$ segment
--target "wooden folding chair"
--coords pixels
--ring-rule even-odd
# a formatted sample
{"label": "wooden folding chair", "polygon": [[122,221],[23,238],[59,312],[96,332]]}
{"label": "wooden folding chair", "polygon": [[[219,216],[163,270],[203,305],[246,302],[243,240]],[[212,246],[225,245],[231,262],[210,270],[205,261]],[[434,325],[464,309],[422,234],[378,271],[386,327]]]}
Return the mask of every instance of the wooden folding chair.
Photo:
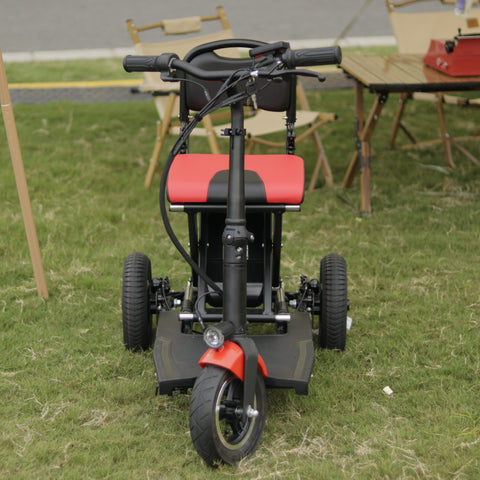
{"label": "wooden folding chair", "polygon": [[[403,147],[431,145],[442,141],[444,148],[447,165],[454,167],[451,149],[452,144],[474,162],[478,163],[477,159],[466,150],[448,133],[443,105],[448,104],[476,107],[480,106],[480,99],[469,99],[457,96],[440,93],[416,93],[412,94],[401,94],[390,137],[390,145],[394,149],[398,131],[402,130],[406,135],[411,143]],[[425,55],[428,51],[431,39],[453,39],[460,29],[462,34],[475,33],[480,33],[480,8],[472,8],[466,16],[458,16],[454,14],[453,9],[445,10],[414,12],[398,11],[399,8],[425,0],[385,0],[399,53],[406,54]],[[436,103],[441,133],[441,138],[437,140],[418,142],[402,121],[407,102],[412,99],[430,101]],[[450,0],[442,0],[442,3],[455,3]],[[479,137],[462,137],[462,140],[475,138]]]}
{"label": "wooden folding chair", "polygon": [[[176,53],[181,58],[195,46],[213,41],[234,38],[223,8],[217,6],[217,15],[165,20],[157,23],[141,26],[136,25],[132,19],[127,21],[127,27],[138,55],[159,55],[163,53]],[[179,135],[180,129],[179,121],[173,120],[179,116],[178,83],[168,83],[161,81],[159,74],[154,72],[144,72],[145,80],[140,87],[141,91],[152,92],[156,108],[160,119],[157,123],[156,138],[153,151],[145,181],[145,187],[150,188],[156,170],[159,170],[158,163],[167,133]],[[207,137],[212,153],[220,153],[216,137],[212,133],[211,118],[207,116],[203,121],[204,128],[197,128],[193,135]],[[163,38],[167,35],[186,36],[180,40],[149,43],[141,41],[139,33],[154,30],[147,35]],[[203,23],[215,21],[220,22],[220,29],[212,33],[197,35],[201,32]],[[233,56],[236,52],[228,52]]]}
{"label": "wooden folding chair", "polygon": [[[329,122],[336,120],[337,114],[314,111],[310,109],[309,103],[303,87],[298,83],[296,89],[297,99],[300,106],[296,113],[296,127],[300,129],[305,126],[305,130],[295,138],[296,143],[310,138],[313,140],[317,155],[317,160],[309,184],[308,190],[312,191],[315,187],[320,170],[321,170],[325,179],[325,184],[329,186],[333,185],[333,178],[326,154],[318,131],[320,127]],[[261,144],[274,147],[282,147],[284,143],[273,142],[261,137],[271,133],[285,130],[286,126],[285,117],[279,115],[275,112],[268,112],[260,109],[255,116],[245,119],[245,124],[247,132],[247,153],[252,153],[253,149],[256,144]]]}
{"label": "wooden folding chair", "polygon": [[[320,169],[325,179],[325,184],[329,186],[333,185],[333,177],[318,129],[327,123],[336,120],[337,116],[333,113],[326,113],[311,110],[306,96],[302,87],[299,83],[296,88],[296,96],[301,109],[297,109],[295,127],[299,129],[304,128],[300,134],[295,136],[295,143],[311,138],[313,140],[317,155],[316,163],[309,184],[308,191],[312,191],[315,187]],[[278,142],[264,137],[274,133],[286,131],[287,125],[285,113],[257,109],[250,115],[245,117],[246,141],[246,154],[252,154],[254,147],[258,144],[276,148],[285,148],[285,141]],[[212,131],[215,136],[220,137],[224,129],[229,127],[227,124],[223,125],[214,125]]]}

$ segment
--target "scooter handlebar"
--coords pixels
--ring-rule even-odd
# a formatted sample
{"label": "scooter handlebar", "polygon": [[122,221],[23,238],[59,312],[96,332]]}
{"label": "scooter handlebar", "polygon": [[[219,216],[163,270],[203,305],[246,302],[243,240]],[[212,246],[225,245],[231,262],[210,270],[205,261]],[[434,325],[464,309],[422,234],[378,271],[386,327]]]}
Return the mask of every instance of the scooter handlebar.
{"label": "scooter handlebar", "polygon": [[340,64],[342,60],[342,52],[340,46],[333,46],[335,47],[314,48],[294,50],[287,50],[282,55],[282,60],[284,61],[288,68],[302,67],[326,65],[333,65]]}
{"label": "scooter handlebar", "polygon": [[179,59],[178,55],[171,53],[166,53],[158,56],[143,56],[129,55],[124,58],[123,65],[126,72],[160,72],[169,71],[172,60]]}
{"label": "scooter handlebar", "polygon": [[[158,56],[126,56],[123,63],[124,69],[128,72],[168,72],[172,69],[178,68],[199,78],[207,80],[215,80],[227,78],[231,75],[232,71],[210,71],[201,69],[185,62],[181,61],[177,55],[173,53],[165,53]],[[329,65],[341,63],[342,55],[340,47],[332,47],[292,50],[288,49],[279,55],[281,60],[289,70],[298,67],[303,67],[319,65]],[[263,71],[260,75],[271,76],[276,76]],[[306,70],[301,73],[299,70],[298,74],[307,74]]]}

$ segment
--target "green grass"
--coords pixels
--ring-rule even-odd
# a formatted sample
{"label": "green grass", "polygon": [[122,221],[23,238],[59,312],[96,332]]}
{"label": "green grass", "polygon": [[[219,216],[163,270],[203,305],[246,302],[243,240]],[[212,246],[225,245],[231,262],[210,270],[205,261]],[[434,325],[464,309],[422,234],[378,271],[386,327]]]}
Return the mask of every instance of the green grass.
{"label": "green grass", "polygon": [[117,80],[133,78],[142,78],[142,74],[125,72],[122,66],[122,59],[118,58],[110,59],[85,60],[79,61],[75,60],[57,61],[38,61],[26,63],[10,63],[6,64],[6,71],[8,79],[10,83],[51,82],[63,82],[85,80],[93,81],[104,80]]}
{"label": "green grass", "polygon": [[[156,114],[151,103],[16,105],[15,113],[50,296],[47,302],[37,297],[16,189],[4,133],[0,128],[0,397],[0,469],[2,478],[80,478],[257,479],[370,478],[475,479],[480,469],[480,295],[478,285],[480,230],[478,226],[480,169],[454,149],[457,168],[444,173],[428,166],[445,166],[441,146],[422,150],[392,151],[386,143],[396,104],[395,95],[388,102],[373,140],[372,216],[359,218],[359,185],[345,192],[340,185],[353,150],[353,91],[310,92],[311,104],[339,114],[339,120],[324,127],[322,135],[336,185],[307,193],[301,213],[285,215],[283,275],[292,288],[301,273],[316,278],[321,257],[332,251],[341,253],[348,262],[352,325],[345,352],[318,351],[308,397],[288,391],[268,391],[268,420],[258,452],[235,468],[207,469],[195,452],[188,433],[189,396],[154,397],[155,378],[151,353],[132,354],[123,349],[120,300],[123,258],[137,249],[151,256],[155,276],[169,275],[175,289],[183,287],[189,272],[163,232],[157,202],[157,189],[144,190],[143,181],[153,142]],[[417,102],[409,105],[409,122],[417,124],[417,135],[433,137],[438,132],[434,105]],[[478,128],[480,112],[446,107],[452,134],[470,132]],[[307,176],[313,167],[312,148],[302,146],[297,150],[307,160]],[[186,238],[183,214],[171,217],[180,238]],[[479,143],[469,143],[467,148],[480,157]],[[395,392],[390,397],[382,392],[387,384]],[[197,148],[207,147],[197,139]]]}

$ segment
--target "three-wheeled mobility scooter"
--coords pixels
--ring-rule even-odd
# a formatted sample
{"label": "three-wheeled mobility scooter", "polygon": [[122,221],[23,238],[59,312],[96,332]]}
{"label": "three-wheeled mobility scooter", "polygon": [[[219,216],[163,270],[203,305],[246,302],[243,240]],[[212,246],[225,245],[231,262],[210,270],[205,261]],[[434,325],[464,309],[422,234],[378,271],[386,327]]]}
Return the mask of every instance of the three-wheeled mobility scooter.
{"label": "three-wheeled mobility scooter", "polygon": [[[292,388],[299,394],[307,394],[314,361],[313,318],[319,317],[319,347],[343,350],[345,346],[348,302],[346,262],[339,254],[328,254],[320,262],[320,279],[310,279],[301,275],[298,292],[286,292],[280,273],[283,213],[299,211],[304,197],[304,162],[295,152],[296,77],[300,75],[324,79],[322,75],[295,67],[340,63],[342,51],[337,47],[293,51],[285,41],[269,44],[259,41],[235,39],[214,42],[196,47],[181,61],[176,54],[166,53],[156,57],[126,56],[123,67],[128,71],[158,71],[165,82],[180,82],[180,117],[182,131],[166,162],[160,186],[160,208],[165,228],[172,241],[191,268],[191,277],[183,291],[172,291],[168,277],[152,278],[150,259],[139,252],[128,255],[124,264],[122,302],[124,343],[129,350],[148,349],[153,341],[152,315],[157,315],[156,334],[153,344],[153,356],[160,395],[191,390],[190,429],[193,443],[200,456],[211,466],[221,463],[234,464],[257,448],[265,424],[266,410],[266,387]],[[244,109],[246,105],[256,108],[286,113],[286,149],[284,154],[262,155],[245,155]],[[229,155],[188,153],[188,136],[204,116],[226,106],[230,109],[231,126],[222,132],[230,139]],[[186,212],[189,234],[189,252],[179,242],[169,222],[166,196],[171,212]],[[241,59],[222,56],[221,49],[246,48],[250,56]],[[263,334],[257,323],[271,324]]]}

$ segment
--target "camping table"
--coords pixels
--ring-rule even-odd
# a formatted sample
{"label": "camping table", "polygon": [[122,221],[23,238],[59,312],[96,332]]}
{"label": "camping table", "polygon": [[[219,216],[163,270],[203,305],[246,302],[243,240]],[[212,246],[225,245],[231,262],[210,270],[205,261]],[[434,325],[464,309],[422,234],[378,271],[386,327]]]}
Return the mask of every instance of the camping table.
{"label": "camping table", "polygon": [[[480,77],[451,77],[424,65],[422,55],[395,54],[390,56],[354,56],[345,58],[340,66],[342,70],[355,80],[355,112],[356,148],[343,181],[343,188],[350,188],[356,174],[360,170],[361,208],[361,214],[371,214],[370,189],[370,181],[371,159],[370,142],[382,110],[387,100],[389,93],[399,93],[403,95],[410,95],[417,92],[428,92],[437,94],[440,98],[441,92],[456,91],[480,90]],[[454,166],[451,151],[451,142],[455,140],[449,137],[446,125],[442,102],[438,100],[437,105],[440,122],[441,136],[448,165]],[[368,88],[369,92],[375,94],[376,98],[366,121],[364,109],[364,88]]]}

